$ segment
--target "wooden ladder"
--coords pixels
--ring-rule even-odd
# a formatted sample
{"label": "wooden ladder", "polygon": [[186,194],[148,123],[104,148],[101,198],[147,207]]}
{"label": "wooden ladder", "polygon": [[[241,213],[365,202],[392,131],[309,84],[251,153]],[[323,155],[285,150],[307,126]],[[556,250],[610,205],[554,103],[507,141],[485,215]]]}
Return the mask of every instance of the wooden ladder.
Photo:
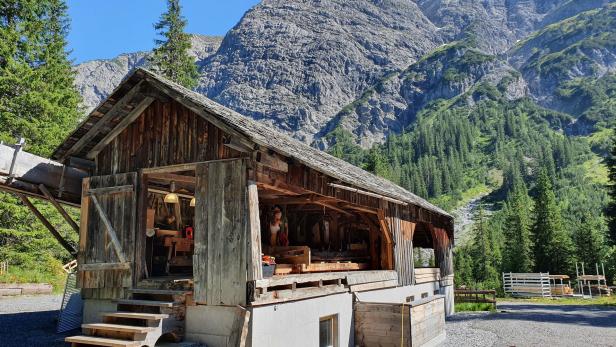
{"label": "wooden ladder", "polygon": [[82,331],[84,335],[68,337],[64,341],[71,343],[73,347],[82,346],[134,347],[147,346],[153,346],[163,334],[173,341],[179,341],[183,338],[186,296],[191,295],[191,291],[181,290],[149,289],[134,288],[129,290],[133,299],[125,299],[117,300],[117,311],[104,313],[102,323],[96,323],[82,324]]}

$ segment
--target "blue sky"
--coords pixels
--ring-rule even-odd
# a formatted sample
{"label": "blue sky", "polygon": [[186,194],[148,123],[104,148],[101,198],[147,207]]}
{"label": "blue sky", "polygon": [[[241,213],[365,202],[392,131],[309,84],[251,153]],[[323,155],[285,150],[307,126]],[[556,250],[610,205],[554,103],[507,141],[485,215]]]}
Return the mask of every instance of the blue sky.
{"label": "blue sky", "polygon": [[[166,0],[67,0],[71,22],[71,29],[68,37],[69,49],[72,50],[71,57],[77,63],[94,59],[111,58],[123,53],[146,50],[151,50],[155,36],[153,25],[159,19],[160,15],[166,8]],[[245,12],[260,1],[256,0],[181,0],[184,16],[188,21],[186,32],[211,35],[223,35],[236,24]]]}

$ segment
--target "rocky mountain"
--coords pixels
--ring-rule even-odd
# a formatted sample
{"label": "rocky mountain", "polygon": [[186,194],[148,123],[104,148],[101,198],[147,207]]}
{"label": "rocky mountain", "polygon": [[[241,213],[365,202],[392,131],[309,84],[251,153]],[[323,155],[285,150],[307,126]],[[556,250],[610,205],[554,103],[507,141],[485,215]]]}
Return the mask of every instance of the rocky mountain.
{"label": "rocky mountain", "polygon": [[[340,117],[342,109],[348,110],[348,105],[365,100],[366,95],[388,78],[385,88],[395,88],[393,76],[403,74],[411,65],[445,44],[457,41],[467,42],[484,54],[499,56],[497,66],[488,67],[509,74],[510,68],[503,65],[507,54],[514,54],[513,67],[520,68],[520,52],[526,52],[523,48],[510,53],[516,42],[523,41],[533,32],[587,10],[604,6],[608,0],[488,0],[480,1],[458,0],[357,0],[352,2],[340,0],[305,0],[301,1],[265,0],[248,11],[223,39],[195,36],[193,48],[201,73],[199,92],[246,115],[278,127],[302,140],[327,145],[321,139],[343,119],[346,129],[354,124],[350,117]],[[77,66],[77,86],[84,96],[84,106],[89,110],[111,91],[129,70],[143,63],[146,52],[122,55],[114,59],[88,62]],[[382,109],[393,107],[393,111],[374,111],[371,124],[361,124],[370,131],[356,129],[353,133],[362,134],[357,140],[366,146],[383,140],[390,130],[398,131],[412,119],[412,113],[421,108],[412,98],[428,101],[439,97],[438,93],[424,96],[417,95],[403,102],[413,104],[410,111],[405,106],[399,120],[395,100],[389,106],[386,98],[396,98],[400,91],[392,91],[392,95],[380,93]],[[454,86],[450,93],[467,90],[479,72]],[[529,87],[532,93],[540,87],[539,82],[531,81]],[[413,88],[429,88],[428,83]],[[498,73],[492,73],[492,78],[499,79]]]}
{"label": "rocky mountain", "polygon": [[[149,52],[136,52],[124,54],[112,59],[105,59],[88,61],[77,65],[75,78],[77,87],[83,98],[83,104],[84,112],[88,113],[115,89],[127,73],[138,67],[145,65]],[[216,51],[220,45],[222,38],[202,35],[192,35],[191,38],[192,43],[191,54],[195,57],[197,64],[202,64],[205,59]]]}
{"label": "rocky mountain", "polygon": [[[485,83],[502,88],[505,97],[511,101],[526,96],[527,88],[519,73],[505,61],[477,50],[464,42],[454,42],[438,48],[401,72],[389,74],[368,90],[358,99],[348,105],[331,120],[329,126],[323,129],[322,134],[328,134],[338,126],[356,136],[360,145],[365,148],[371,147],[375,144],[383,142],[389,133],[400,133],[410,124],[414,122],[417,113],[430,103],[442,99],[451,99],[463,95],[480,83]],[[321,148],[329,148],[328,138],[319,135]],[[468,94],[464,101],[472,102],[472,94]]]}

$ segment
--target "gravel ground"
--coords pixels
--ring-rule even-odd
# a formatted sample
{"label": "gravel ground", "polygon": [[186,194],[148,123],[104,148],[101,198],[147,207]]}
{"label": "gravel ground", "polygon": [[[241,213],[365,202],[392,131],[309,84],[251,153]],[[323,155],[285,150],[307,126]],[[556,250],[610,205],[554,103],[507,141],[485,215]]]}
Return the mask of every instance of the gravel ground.
{"label": "gravel ground", "polygon": [[616,346],[616,308],[601,306],[575,306],[520,303],[504,303],[498,305],[498,313],[460,313],[447,320],[446,326],[447,340],[441,347],[457,346],[574,346]]}
{"label": "gravel ground", "polygon": [[32,296],[0,297],[0,347],[25,346],[31,347],[48,346],[67,346],[63,342],[63,338],[70,334],[55,334],[58,311],[60,307],[62,299],[62,295],[38,295]]}

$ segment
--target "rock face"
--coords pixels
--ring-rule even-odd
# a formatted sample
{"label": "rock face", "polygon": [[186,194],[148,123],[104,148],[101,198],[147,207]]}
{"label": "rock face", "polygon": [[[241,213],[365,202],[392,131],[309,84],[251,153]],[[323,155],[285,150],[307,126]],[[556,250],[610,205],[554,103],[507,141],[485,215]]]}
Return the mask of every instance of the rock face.
{"label": "rock face", "polygon": [[[84,113],[88,113],[113,91],[127,73],[138,67],[145,65],[147,60],[148,52],[125,53],[113,59],[93,60],[77,65],[75,69],[76,73],[76,85],[83,98],[83,103]],[[218,49],[223,38],[200,35],[192,35],[191,39],[192,43],[191,55],[195,56],[197,64],[201,64],[204,60]]]}
{"label": "rock face", "polygon": [[543,106],[565,112],[571,110],[571,104],[565,102],[558,90],[568,82],[580,78],[599,78],[616,71],[616,4],[599,9],[585,12],[576,16],[547,27],[515,46],[509,53],[511,63],[522,72],[524,77],[528,82],[531,94],[536,101]]}
{"label": "rock face", "polygon": [[414,3],[407,0],[340,0],[306,1],[266,0],[245,14],[241,21],[226,36],[218,52],[209,58],[202,71],[201,85],[197,90],[209,97],[242,113],[275,125],[308,142],[344,105],[358,97],[369,86],[388,73],[406,67],[442,42],[439,32]]}
{"label": "rock face", "polygon": [[[470,91],[478,84],[483,83],[501,87],[506,97],[511,100],[520,98],[526,95],[526,88],[518,73],[504,61],[469,47],[463,43],[458,42],[443,46],[401,72],[388,75],[367,91],[357,100],[343,109],[323,130],[321,134],[325,135],[339,126],[356,136],[360,145],[366,148],[383,141],[389,132],[398,133],[414,121],[416,114],[430,103],[442,99],[454,99],[461,96],[461,102],[473,102],[465,99],[473,97],[464,94]],[[324,137],[320,136],[319,146],[325,149],[329,145]]]}
{"label": "rock face", "polygon": [[[543,105],[561,110],[569,107],[553,95],[563,82],[537,69],[556,52],[580,50],[578,44],[586,31],[579,30],[578,36],[557,35],[552,32],[553,24],[585,11],[606,6],[607,0],[363,0],[303,0],[299,1],[265,0],[247,12],[239,22],[223,39],[193,36],[193,49],[201,75],[198,91],[226,106],[283,130],[302,140],[328,146],[322,138],[339,125],[352,132],[364,147],[380,141],[392,131],[397,132],[412,123],[416,113],[427,105],[440,99],[462,98],[477,85],[485,82],[503,89],[507,98],[514,99],[529,94]],[[77,85],[84,98],[84,106],[89,110],[110,93],[128,71],[145,63],[146,53],[131,53],[109,60],[91,61],[77,66]],[[614,70],[614,47],[606,40],[597,47],[582,50],[581,60],[570,66],[565,79],[591,75],[596,77]],[[473,48],[445,50],[453,42],[464,42]],[[469,53],[486,60],[466,65],[462,60],[469,58]],[[607,30],[598,28],[594,35]]]}

